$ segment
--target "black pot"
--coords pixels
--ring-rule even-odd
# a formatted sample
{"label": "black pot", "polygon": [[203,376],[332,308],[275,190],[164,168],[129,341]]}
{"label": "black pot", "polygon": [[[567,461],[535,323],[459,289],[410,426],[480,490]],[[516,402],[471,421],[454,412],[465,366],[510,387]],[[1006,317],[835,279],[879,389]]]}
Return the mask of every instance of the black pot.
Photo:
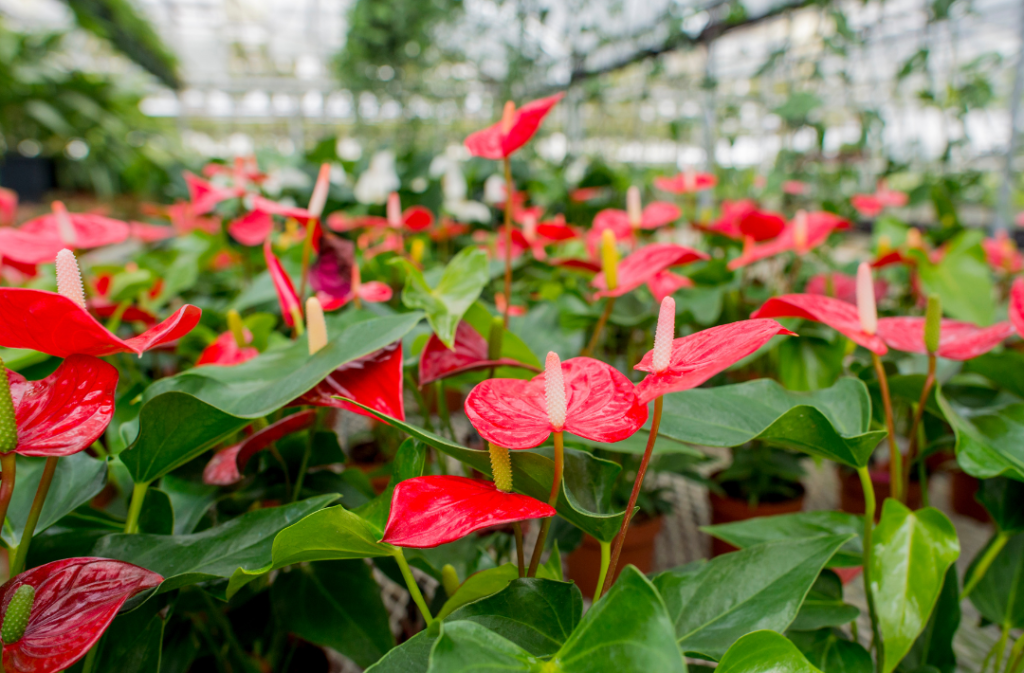
{"label": "black pot", "polygon": [[43,157],[25,157],[13,152],[9,152],[3,157],[3,161],[0,165],[0,185],[17,192],[20,201],[27,202],[38,202],[42,200],[45,194],[56,187],[55,164],[53,158]]}

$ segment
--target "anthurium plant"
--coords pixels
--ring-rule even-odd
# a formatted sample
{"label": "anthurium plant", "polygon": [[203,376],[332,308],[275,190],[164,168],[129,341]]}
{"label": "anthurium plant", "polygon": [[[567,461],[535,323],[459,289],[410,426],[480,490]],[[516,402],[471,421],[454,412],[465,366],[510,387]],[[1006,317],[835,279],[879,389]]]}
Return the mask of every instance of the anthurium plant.
{"label": "anthurium plant", "polygon": [[[397,189],[374,205],[357,204],[324,163],[309,188],[271,199],[254,158],[185,174],[190,200],[151,211],[171,221],[139,223],[74,212],[54,201],[51,214],[0,229],[0,530],[7,571],[0,593],[1,664],[7,673],[203,671],[328,671],[338,656],[375,673],[484,671],[652,673],[716,665],[724,673],[784,670],[811,673],[953,673],[961,607],[972,603],[992,635],[986,670],[1024,672],[1024,452],[1024,283],[1011,241],[965,230],[934,235],[899,224],[904,194],[885,188],[842,207],[882,218],[870,240],[837,213],[807,209],[781,213],[753,199],[696,209],[695,194],[713,197],[718,178],[708,173],[648,176],[627,187],[583,185],[571,210],[547,192],[531,195],[529,142],[561,97],[505,106],[500,121],[464,140],[481,174],[493,172],[499,193],[489,222],[460,223],[419,191]],[[621,553],[639,511],[662,513],[670,501],[648,471],[676,472],[753,505],[798,494],[808,459],[856,474],[863,512],[812,511],[735,521],[705,529],[736,551],[645,575]],[[939,509],[908,498],[912,474],[926,494],[932,457],[946,451],[946,463],[979,480],[977,499],[994,522],[991,538],[960,577],[958,532]],[[563,575],[561,554],[585,533],[600,545],[593,586],[579,587]],[[714,479],[691,469],[729,448],[734,462]],[[831,252],[841,239],[862,256],[859,264],[841,263]],[[858,582],[863,602],[844,595]]]}

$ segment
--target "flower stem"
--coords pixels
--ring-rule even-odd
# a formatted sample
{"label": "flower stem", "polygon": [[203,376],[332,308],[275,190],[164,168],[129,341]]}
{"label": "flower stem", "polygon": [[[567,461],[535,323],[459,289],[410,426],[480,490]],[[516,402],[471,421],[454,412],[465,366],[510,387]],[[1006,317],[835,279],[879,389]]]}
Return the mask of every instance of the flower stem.
{"label": "flower stem", "polygon": [[[553,481],[548,501],[549,506],[555,507],[557,503],[561,485],[564,461],[564,443],[562,431],[555,431],[554,436],[554,466]],[[532,555],[527,577],[535,577],[540,561],[547,535],[552,522],[552,518],[547,518],[542,521],[541,527]]]}
{"label": "flower stem", "polygon": [[510,158],[506,156],[503,161],[506,186],[506,195],[504,211],[505,260],[504,291],[506,301],[503,316],[504,325],[507,329],[509,322],[509,312],[512,301],[511,293],[512,275],[512,235],[511,226],[514,191]]}
{"label": "flower stem", "polygon": [[[903,486],[903,493],[909,492],[910,473],[920,447],[919,435],[918,430],[922,420],[929,395],[935,383],[936,369],[936,355],[929,353],[928,358],[928,370],[918,405],[915,411],[909,435],[909,445],[907,459],[906,481]],[[921,485],[922,491],[926,491],[927,485],[923,481]]]}
{"label": "flower stem", "polygon": [[1010,624],[1004,623],[1001,627],[1001,635],[994,647],[995,655],[995,659],[993,669],[996,673],[1000,670],[1008,641],[1010,633]]}
{"label": "flower stem", "polygon": [[150,482],[136,482],[134,486],[127,519],[125,524],[124,533],[129,534],[137,534],[139,531],[139,520],[147,491]]}
{"label": "flower stem", "polygon": [[513,527],[516,544],[518,569],[520,578],[525,578],[527,569],[525,561],[524,538],[522,527],[520,522],[514,522]]}
{"label": "flower stem", "polygon": [[10,569],[10,577],[14,577],[21,573],[24,569],[32,537],[41,514],[57,465],[58,457],[48,457],[45,463],[43,473],[39,484],[17,549],[15,558]]}
{"label": "flower stem", "polygon": [[602,541],[599,541],[600,551],[601,557],[600,561],[601,563],[600,570],[594,593],[593,600],[596,601],[601,597],[610,564],[611,552],[611,543]]}
{"label": "flower stem", "polygon": [[317,428],[319,424],[320,415],[318,410],[314,417],[313,423],[309,429],[309,433],[306,445],[301,461],[295,484],[292,493],[291,502],[297,502],[300,496],[304,480],[309,464],[313,450]]}
{"label": "flower stem", "polygon": [[581,352],[581,356],[588,357],[594,352],[597,347],[600,338],[605,326],[609,320],[615,304],[616,297],[608,297],[605,307],[595,327],[592,336],[585,349]]}
{"label": "flower stem", "polygon": [[615,580],[617,567],[620,556],[647,468],[649,464],[660,427],[663,405],[663,396],[658,396],[655,400],[654,411],[649,436],[643,457],[637,473],[619,532],[614,540],[611,557],[610,570],[604,580],[603,590],[608,591]]}
{"label": "flower stem", "polygon": [[1007,662],[1006,673],[1015,673],[1021,669],[1022,664],[1024,664],[1024,635],[1016,640],[1012,648]]}
{"label": "flower stem", "polygon": [[863,545],[863,579],[873,636],[873,641],[876,651],[876,670],[881,673],[884,661],[883,641],[880,635],[877,620],[871,578],[872,537],[874,524],[874,516],[876,508],[876,500],[874,488],[867,467],[862,467],[857,469],[863,491],[865,503]]}
{"label": "flower stem", "polygon": [[427,626],[431,625],[434,619],[419,588],[408,564],[401,548],[397,548],[394,557],[399,566],[411,597],[419,609],[425,620]]}
{"label": "flower stem", "polygon": [[14,490],[16,471],[16,454],[13,450],[0,455],[0,469],[2,469],[2,473],[0,473],[0,527],[5,520],[10,501]]}
{"label": "flower stem", "polygon": [[961,601],[969,597],[972,592],[980,582],[1000,552],[1007,543],[1011,536],[1003,531],[999,531],[977,564],[969,580],[966,584],[960,596]]}
{"label": "flower stem", "polygon": [[902,488],[902,463],[903,459],[896,441],[895,429],[891,399],[887,377],[881,360],[877,354],[872,353],[872,358],[879,384],[884,408],[890,453],[890,483],[891,497],[902,503],[903,499]]}

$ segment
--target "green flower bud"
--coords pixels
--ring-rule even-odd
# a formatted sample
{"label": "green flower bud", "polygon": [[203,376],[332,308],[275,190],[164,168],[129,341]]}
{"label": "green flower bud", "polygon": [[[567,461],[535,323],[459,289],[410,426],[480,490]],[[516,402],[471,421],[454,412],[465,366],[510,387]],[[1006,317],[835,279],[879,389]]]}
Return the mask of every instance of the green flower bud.
{"label": "green flower bud", "polygon": [[31,585],[23,584],[15,590],[3,618],[3,622],[0,628],[0,637],[5,645],[14,643],[21,639],[26,629],[34,602],[35,590]]}
{"label": "green flower bud", "polygon": [[1,358],[0,360],[0,452],[7,453],[17,448],[18,442],[18,435],[13,401],[10,391],[8,374]]}
{"label": "green flower bud", "polygon": [[500,359],[503,344],[504,328],[504,320],[500,317],[493,317],[488,338],[488,359],[493,361]]}
{"label": "green flower bud", "polygon": [[936,295],[932,295],[928,297],[926,313],[925,330],[924,339],[927,352],[933,354],[937,352],[939,348],[941,332],[941,319],[942,315],[941,302],[940,298]]}
{"label": "green flower bud", "polygon": [[446,593],[449,597],[453,596],[460,586],[460,583],[457,572],[451,564],[445,564],[442,568],[442,585]]}

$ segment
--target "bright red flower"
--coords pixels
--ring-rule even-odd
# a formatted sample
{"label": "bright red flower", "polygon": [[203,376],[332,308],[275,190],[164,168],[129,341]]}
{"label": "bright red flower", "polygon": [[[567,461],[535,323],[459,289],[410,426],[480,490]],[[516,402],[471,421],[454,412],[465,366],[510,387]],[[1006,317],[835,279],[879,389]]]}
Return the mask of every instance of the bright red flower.
{"label": "bright red flower", "polygon": [[18,431],[17,453],[28,456],[56,457],[70,455],[88,448],[104,431],[113,417],[118,374],[116,367],[94,357],[85,355],[71,355],[49,376],[39,381],[27,381],[22,375],[12,371],[7,372]]}
{"label": "bright red flower", "polygon": [[130,235],[130,228],[127,223],[91,213],[69,213],[61,202],[56,201],[52,203],[53,213],[32,219],[17,229],[6,228],[0,229],[0,248],[5,258],[26,264],[38,264],[53,263],[57,253],[64,248],[84,250],[123,242]]}
{"label": "bright red flower", "polygon": [[670,354],[666,366],[657,371],[654,364],[655,350],[647,352],[634,369],[650,373],[637,387],[638,402],[645,404],[664,394],[695,388],[755,351],[777,335],[799,336],[770,319],[753,319],[716,326],[672,341]]}
{"label": "bright red flower", "polygon": [[210,212],[221,202],[229,199],[242,197],[245,193],[245,187],[237,185],[229,188],[220,187],[187,171],[183,171],[183,176],[189,193],[189,197],[195,215],[203,215]]}
{"label": "bright red flower", "polygon": [[302,320],[302,314],[300,300],[289,276],[272,250],[270,239],[268,237],[263,244],[264,257],[281,307],[283,320],[287,326],[294,327],[297,321]]}
{"label": "bright red flower", "polygon": [[736,240],[742,240],[744,235],[740,228],[741,221],[749,214],[757,211],[757,203],[749,198],[737,201],[724,200],[721,207],[722,211],[721,216],[716,222],[709,226],[699,226],[706,231],[724,236]]}
{"label": "bright red flower", "polygon": [[850,225],[847,221],[831,213],[822,212],[803,213],[803,220],[799,213],[775,239],[760,245],[749,246],[740,256],[730,261],[727,267],[731,270],[736,270],[760,260],[790,251],[801,255],[824,243],[833,232],[847,229]]}
{"label": "bright red flower", "polygon": [[397,483],[393,494],[391,508],[382,541],[399,547],[418,548],[432,548],[461,538],[479,529],[525,520],[552,517],[557,513],[554,508],[529,496],[501,491],[490,481],[457,476],[434,475],[413,478]]}
{"label": "bright red flower", "polygon": [[789,294],[770,299],[751,315],[752,318],[773,318],[794,317],[823,323],[845,335],[856,343],[879,355],[884,355],[888,350],[884,342],[878,334],[868,334],[862,329],[857,306],[831,297],[808,294]]}
{"label": "bright red flower", "polygon": [[544,118],[555,104],[560,101],[564,93],[558,94],[531,102],[516,110],[511,103],[507,104],[501,121],[485,129],[475,132],[466,138],[465,145],[472,155],[488,159],[499,160],[507,158],[531,139],[536,132]]}
{"label": "bright red flower", "polygon": [[88,311],[71,300],[57,293],[39,290],[15,288],[0,288],[0,346],[10,348],[28,348],[63,358],[76,353],[101,356],[130,351],[138,355],[159,345],[176,340],[191,331],[199,321],[202,311],[195,306],[185,305],[164,321],[137,336],[123,340],[103,327]]}
{"label": "bright red flower", "polygon": [[453,349],[448,349],[434,333],[430,336],[420,358],[419,369],[419,384],[423,386],[438,380],[468,372],[507,366],[516,367],[538,371],[535,367],[507,358],[489,359],[487,340],[466,322],[462,320],[457,327]]}
{"label": "bright red flower", "polygon": [[998,230],[993,238],[987,238],[982,241],[982,246],[985,252],[988,264],[994,271],[1012,274],[1019,273],[1024,267],[1024,256],[1018,249],[1014,241],[1005,230]]}
{"label": "bright red flower", "polygon": [[653,184],[661,190],[676,194],[692,193],[713,188],[718,183],[715,175],[708,173],[686,171],[671,177],[656,177]]}
{"label": "bright red flower", "polygon": [[0,604],[5,616],[16,591],[25,584],[34,588],[34,598],[26,627],[20,640],[2,645],[2,667],[9,673],[51,673],[67,669],[84,656],[101,637],[124,603],[133,596],[158,585],[164,580],[160,575],[126,562],[97,558],[70,558],[45,564],[21,573],[0,588]]}
{"label": "bright red flower", "polygon": [[755,209],[740,217],[738,228],[742,237],[751,239],[756,242],[760,242],[776,238],[783,232],[786,226],[786,221],[780,214]]}
{"label": "bright red flower", "polygon": [[1014,281],[1011,289],[1009,305],[1009,317],[1017,332],[1020,336],[1024,337],[1024,279],[1019,278]]}
{"label": "bright red flower", "polygon": [[[209,365],[234,366],[255,358],[260,354],[256,348],[250,346],[240,347],[237,342],[232,332],[228,331],[219,335],[210,345],[205,348],[196,362],[196,366]],[[247,342],[251,341],[252,337],[250,331],[244,330]]]}
{"label": "bright red flower", "polygon": [[591,283],[599,289],[594,298],[610,296],[621,296],[654,279],[657,275],[671,267],[708,259],[708,255],[684,246],[668,243],[654,243],[639,249],[622,260],[618,267],[618,284],[614,290],[608,290],[604,272],[599,273]]}
{"label": "bright red flower", "polygon": [[[966,322],[944,319],[941,323],[940,340],[937,355],[944,358],[961,361],[968,360],[981,355],[993,349],[1014,332],[1014,327],[1007,321],[985,328]],[[927,353],[924,337],[925,327],[925,317],[890,317],[878,319],[878,335],[891,348],[899,351],[923,354]]]}
{"label": "bright red flower", "polygon": [[[856,304],[856,277],[838,272],[831,272],[832,288],[832,296],[847,303]],[[809,279],[805,288],[806,294],[829,295],[826,274],[818,274]],[[881,300],[888,293],[888,284],[882,279],[875,279],[874,284],[874,289],[876,300]]]}
{"label": "bright red flower", "polygon": [[566,418],[562,426],[555,426],[549,417],[545,387],[546,375],[541,374],[528,381],[513,379],[489,379],[475,386],[465,401],[465,412],[475,428],[486,440],[510,449],[528,449],[542,444],[552,431],[564,431],[598,442],[618,442],[632,435],[647,419],[647,408],[638,402],[633,384],[617,370],[602,362],[586,357],[576,357],[561,363],[566,401]]}
{"label": "bright red flower", "polygon": [[372,417],[370,413],[334,397],[342,397],[354,400],[381,413],[404,421],[402,342],[398,341],[386,347],[343,365],[330,374],[315,387],[298,398],[292,403],[346,409],[355,413]]}
{"label": "bright red flower", "polygon": [[18,196],[16,192],[6,188],[0,187],[0,226],[12,226],[16,223],[18,200]]}

